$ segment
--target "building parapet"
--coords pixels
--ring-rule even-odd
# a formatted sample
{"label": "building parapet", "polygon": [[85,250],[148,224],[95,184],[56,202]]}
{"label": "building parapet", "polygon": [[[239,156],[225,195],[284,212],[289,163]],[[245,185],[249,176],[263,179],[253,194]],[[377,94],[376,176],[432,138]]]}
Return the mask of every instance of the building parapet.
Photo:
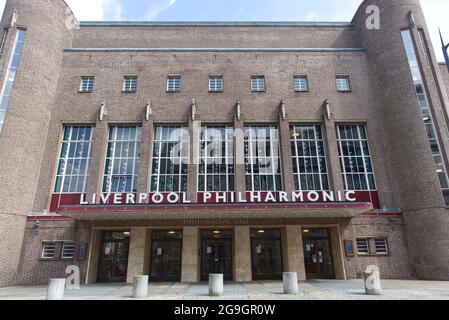
{"label": "building parapet", "polygon": [[66,48],[63,52],[364,52],[367,50],[364,48]]}
{"label": "building parapet", "polygon": [[170,21],[164,22],[142,21],[80,21],[80,27],[328,27],[333,28],[337,27],[346,28],[350,28],[354,26],[349,22],[318,22],[296,21],[288,21],[284,22],[274,21],[256,21],[252,22],[238,21],[220,21],[216,22],[210,21]]}

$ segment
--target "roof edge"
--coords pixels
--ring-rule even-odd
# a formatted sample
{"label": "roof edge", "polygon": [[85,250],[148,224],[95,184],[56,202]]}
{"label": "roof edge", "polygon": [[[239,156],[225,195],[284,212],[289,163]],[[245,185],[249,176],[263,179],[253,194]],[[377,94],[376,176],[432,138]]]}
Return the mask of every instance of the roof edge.
{"label": "roof edge", "polygon": [[367,50],[364,48],[66,48],[63,52],[364,52]]}
{"label": "roof edge", "polygon": [[349,28],[353,27],[352,22],[335,22],[291,21],[212,21],[162,21],[158,22],[154,21],[80,21],[80,27],[334,27]]}

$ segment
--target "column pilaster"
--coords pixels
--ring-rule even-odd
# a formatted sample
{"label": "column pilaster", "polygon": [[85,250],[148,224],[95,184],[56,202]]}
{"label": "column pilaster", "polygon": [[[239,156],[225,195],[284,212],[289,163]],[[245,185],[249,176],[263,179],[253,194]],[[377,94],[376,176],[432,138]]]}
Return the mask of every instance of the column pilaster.
{"label": "column pilaster", "polygon": [[87,192],[87,199],[92,199],[93,193],[97,194],[97,203],[99,203],[99,196],[102,192],[105,161],[104,162],[108,141],[109,124],[107,120],[97,120],[95,130],[95,137],[93,142],[92,151],[92,157],[90,165],[89,180]]}

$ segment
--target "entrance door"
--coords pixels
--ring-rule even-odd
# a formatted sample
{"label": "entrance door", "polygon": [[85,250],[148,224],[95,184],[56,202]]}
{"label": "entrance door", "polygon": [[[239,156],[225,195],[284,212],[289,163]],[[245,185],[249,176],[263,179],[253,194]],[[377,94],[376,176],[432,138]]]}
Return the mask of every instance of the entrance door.
{"label": "entrance door", "polygon": [[126,281],[128,261],[130,232],[104,232],[102,241],[99,265],[98,278],[97,276],[99,282],[124,282]]}
{"label": "entrance door", "polygon": [[335,275],[333,263],[329,229],[314,229],[304,228],[302,232],[303,234],[304,253],[306,274],[307,279],[335,279]]}
{"label": "entrance door", "polygon": [[181,267],[182,245],[182,231],[152,231],[151,269],[150,276],[150,281],[161,282],[181,282]]}
{"label": "entrance door", "polygon": [[218,273],[224,275],[224,280],[232,280],[233,276],[232,271],[232,230],[202,230],[201,234],[202,238],[201,243],[201,281],[207,281],[210,274]]}
{"label": "entrance door", "polygon": [[282,279],[283,266],[282,263],[281,235],[281,231],[276,229],[277,230],[251,229],[251,236],[252,258],[252,271],[254,280],[278,280]]}

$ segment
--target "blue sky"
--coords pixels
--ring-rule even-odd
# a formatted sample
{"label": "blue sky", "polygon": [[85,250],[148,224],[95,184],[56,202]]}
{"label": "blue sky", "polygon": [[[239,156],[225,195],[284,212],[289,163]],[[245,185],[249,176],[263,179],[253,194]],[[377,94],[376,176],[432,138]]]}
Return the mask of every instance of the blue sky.
{"label": "blue sky", "polygon": [[[350,21],[357,8],[362,1],[358,0],[66,0],[79,20],[141,20],[164,21],[231,21],[235,20],[244,21]],[[442,59],[438,34],[438,26],[440,26],[447,41],[449,42],[449,0],[421,0],[433,42],[440,60]],[[5,0],[0,0],[0,11],[2,11]]]}

